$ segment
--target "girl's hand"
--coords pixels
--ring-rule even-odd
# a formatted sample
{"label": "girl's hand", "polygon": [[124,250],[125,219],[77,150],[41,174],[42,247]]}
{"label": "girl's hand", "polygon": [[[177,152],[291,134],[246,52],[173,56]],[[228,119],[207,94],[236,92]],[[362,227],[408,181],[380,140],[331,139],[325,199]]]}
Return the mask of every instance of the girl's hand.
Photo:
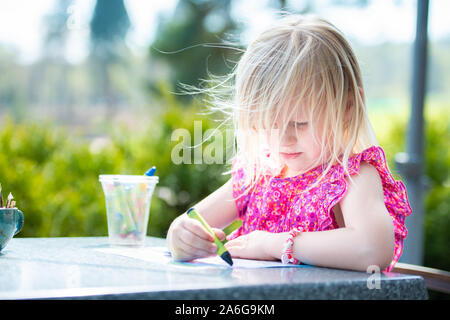
{"label": "girl's hand", "polygon": [[273,234],[269,232],[257,230],[250,233],[229,241],[225,245],[232,257],[248,259],[263,260],[277,260],[269,254],[267,249],[270,245],[272,238]]}
{"label": "girl's hand", "polygon": [[[217,246],[214,242],[213,236],[203,227],[199,221],[191,218],[184,214],[172,221],[172,223],[167,234],[167,244],[173,258],[180,261],[189,261],[198,258],[206,257],[216,254],[217,250]],[[225,239],[225,233],[220,229],[212,228],[216,235],[221,241]]]}

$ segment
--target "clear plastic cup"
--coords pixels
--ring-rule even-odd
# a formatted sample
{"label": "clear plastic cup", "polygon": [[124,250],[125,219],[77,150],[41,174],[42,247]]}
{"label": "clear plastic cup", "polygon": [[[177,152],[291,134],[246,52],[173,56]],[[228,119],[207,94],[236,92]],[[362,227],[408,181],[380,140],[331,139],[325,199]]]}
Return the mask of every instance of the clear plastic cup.
{"label": "clear plastic cup", "polygon": [[116,245],[140,246],[144,245],[146,236],[150,210],[151,200],[155,187],[159,180],[158,176],[132,175],[100,175],[99,180],[102,184],[103,189],[105,196],[108,226],[109,244]]}

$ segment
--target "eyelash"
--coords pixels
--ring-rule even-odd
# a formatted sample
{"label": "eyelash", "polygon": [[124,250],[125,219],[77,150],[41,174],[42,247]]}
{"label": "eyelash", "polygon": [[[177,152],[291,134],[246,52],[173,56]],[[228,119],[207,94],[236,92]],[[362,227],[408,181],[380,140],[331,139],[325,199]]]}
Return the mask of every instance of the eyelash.
{"label": "eyelash", "polygon": [[309,123],[307,122],[292,122],[292,125],[296,128],[304,127]]}

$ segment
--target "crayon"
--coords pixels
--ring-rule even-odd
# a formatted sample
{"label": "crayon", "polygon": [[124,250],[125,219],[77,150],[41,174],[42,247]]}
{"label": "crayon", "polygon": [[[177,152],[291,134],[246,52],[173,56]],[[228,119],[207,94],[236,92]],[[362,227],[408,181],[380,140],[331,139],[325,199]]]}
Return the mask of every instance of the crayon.
{"label": "crayon", "polygon": [[226,249],[224,245],[216,236],[214,232],[204,219],[201,216],[201,215],[196,212],[194,208],[191,208],[186,212],[189,217],[197,220],[201,222],[201,223],[206,229],[214,238],[214,241],[218,248],[217,253],[221,258],[231,266],[233,265],[233,261],[230,254],[229,253]]}
{"label": "crayon", "polygon": [[117,206],[119,210],[123,217],[125,225],[121,232],[126,234],[134,232],[136,228],[135,222],[133,218],[133,208],[129,204],[123,186],[120,182],[114,182],[115,188],[115,197]]}

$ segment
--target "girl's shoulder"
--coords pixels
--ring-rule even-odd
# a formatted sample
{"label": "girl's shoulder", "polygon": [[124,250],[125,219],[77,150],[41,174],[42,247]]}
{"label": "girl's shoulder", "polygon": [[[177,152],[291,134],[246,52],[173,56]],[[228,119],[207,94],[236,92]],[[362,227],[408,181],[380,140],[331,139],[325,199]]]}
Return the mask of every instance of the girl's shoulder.
{"label": "girl's shoulder", "polygon": [[376,190],[381,183],[381,188],[386,206],[391,212],[405,216],[409,215],[412,211],[408,199],[405,186],[401,180],[396,180],[389,168],[384,150],[379,146],[373,146],[364,150],[364,151],[349,158],[348,169],[351,176],[350,179],[344,175],[345,180],[349,180],[354,178],[360,180],[362,184],[368,187],[372,186],[372,190]]}
{"label": "girl's shoulder", "polygon": [[[378,169],[374,166],[366,162],[362,161],[358,165],[358,172],[354,174],[350,177],[346,176],[344,178],[347,191],[342,199],[345,202],[350,202],[355,201],[361,203],[361,201],[364,203],[384,203],[384,193],[383,182],[384,180]],[[387,191],[390,188],[386,188]]]}
{"label": "girl's shoulder", "polygon": [[378,185],[381,181],[381,185],[384,188],[392,189],[392,186],[397,186],[398,182],[394,178],[389,168],[384,150],[379,146],[371,146],[360,153],[352,155],[348,160],[346,169],[341,165],[334,166],[334,170],[331,174],[333,178],[331,179],[340,180],[352,181],[356,179],[362,182],[366,181],[370,184]]}
{"label": "girl's shoulder", "polygon": [[385,174],[390,173],[390,171],[384,150],[379,146],[372,146],[359,153],[354,155],[349,158],[348,163],[348,169],[351,176],[359,172],[362,163],[366,163],[376,168],[379,173],[381,172]]}

